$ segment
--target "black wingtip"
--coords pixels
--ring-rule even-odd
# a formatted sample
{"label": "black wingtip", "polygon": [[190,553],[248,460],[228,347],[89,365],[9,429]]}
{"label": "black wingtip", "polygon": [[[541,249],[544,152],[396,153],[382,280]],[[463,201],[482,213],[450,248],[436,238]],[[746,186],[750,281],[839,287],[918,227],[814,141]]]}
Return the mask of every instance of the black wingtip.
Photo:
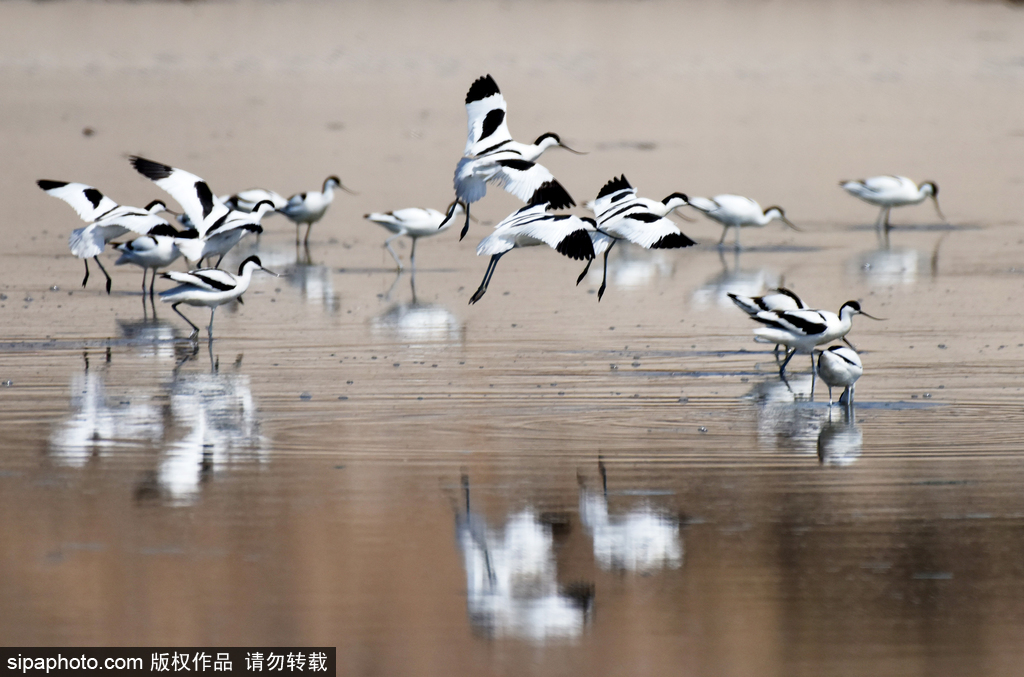
{"label": "black wingtip", "polygon": [[173,171],[172,167],[137,156],[131,156],[130,161],[135,169],[148,178],[155,181],[169,177]]}
{"label": "black wingtip", "polygon": [[65,182],[48,180],[38,180],[37,184],[42,190],[47,191],[66,186],[69,183]]}
{"label": "black wingtip", "polygon": [[684,234],[680,233],[671,233],[661,238],[651,246],[651,249],[667,249],[682,248],[692,246],[697,243]]}
{"label": "black wingtip", "polygon": [[528,204],[532,206],[543,204],[547,204],[552,209],[562,209],[575,206],[575,202],[562,185],[556,180],[552,180],[544,183],[536,189]]}
{"label": "black wingtip", "polygon": [[591,260],[595,258],[595,254],[592,241],[587,230],[581,229],[573,232],[561,241],[556,248],[556,251],[563,255],[575,260]]}
{"label": "black wingtip", "polygon": [[624,175],[614,178],[610,180],[605,184],[597,195],[597,199],[600,199],[606,196],[621,190],[630,190],[632,187]]}
{"label": "black wingtip", "polygon": [[471,86],[467,93],[465,103],[469,104],[495,94],[500,94],[500,90],[491,75],[488,74],[477,79]]}

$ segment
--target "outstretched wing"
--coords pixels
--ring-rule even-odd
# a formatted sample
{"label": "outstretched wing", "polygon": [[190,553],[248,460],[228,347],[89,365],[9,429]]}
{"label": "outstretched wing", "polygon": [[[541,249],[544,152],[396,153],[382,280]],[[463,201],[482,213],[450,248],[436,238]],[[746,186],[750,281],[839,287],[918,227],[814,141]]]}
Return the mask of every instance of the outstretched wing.
{"label": "outstretched wing", "polygon": [[170,194],[181,206],[201,236],[205,235],[207,229],[229,211],[227,206],[214,194],[203,179],[186,171],[133,155],[130,160],[135,169],[152,180],[161,188]]}
{"label": "outstretched wing", "polygon": [[72,183],[48,180],[38,180],[37,185],[48,194],[64,201],[72,207],[83,221],[90,222],[95,221],[114,209],[118,208],[118,203],[107,197],[94,187],[81,183]]}
{"label": "outstretched wing", "polygon": [[509,158],[495,161],[495,170],[487,180],[526,202],[530,202],[538,190],[549,183],[551,195],[547,202],[552,209],[575,207],[575,202],[564,188],[545,167],[539,164],[520,159]]}
{"label": "outstretched wing", "polygon": [[649,249],[665,249],[689,247],[697,243],[680,231],[677,225],[669,219],[645,210],[633,209],[628,213],[617,216],[605,224],[599,223],[599,228],[609,234]]}
{"label": "outstretched wing", "polygon": [[464,156],[474,157],[490,149],[495,149],[512,140],[507,126],[506,113],[506,103],[495,81],[489,74],[477,79],[470,88],[466,97],[466,105],[468,120],[468,132]]}

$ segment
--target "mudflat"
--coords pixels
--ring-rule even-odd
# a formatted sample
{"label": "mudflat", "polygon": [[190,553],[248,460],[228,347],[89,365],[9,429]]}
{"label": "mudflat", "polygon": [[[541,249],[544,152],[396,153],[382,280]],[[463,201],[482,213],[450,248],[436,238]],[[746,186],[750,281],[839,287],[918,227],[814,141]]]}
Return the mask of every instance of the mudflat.
{"label": "mudflat", "polygon": [[[980,2],[821,3],[527,2],[0,3],[0,323],[0,637],[6,645],[338,646],[339,674],[579,674],[1017,674],[1024,633],[1022,412],[1024,215],[1024,13],[1015,5]],[[487,267],[475,244],[521,203],[494,186],[472,211],[479,220],[460,243],[456,227],[417,244],[417,274],[397,275],[381,228],[363,219],[365,212],[448,205],[466,133],[465,92],[486,72],[502,87],[512,136],[524,142],[552,130],[584,157],[552,149],[541,159],[583,207],[608,179],[624,174],[643,196],[737,194],[782,207],[801,233],[776,223],[742,231],[742,250],[717,246],[722,227],[688,209],[678,223],[698,246],[659,252],[618,245],[608,261],[608,291],[599,303],[600,259],[577,287],[581,264],[542,246],[505,255],[480,303],[467,304]],[[133,154],[190,170],[222,195],[258,185],[291,196],[336,175],[358,195],[339,193],[305,248],[295,246],[295,225],[275,214],[223,262],[228,271],[253,252],[281,278],[257,273],[244,301],[218,310],[213,341],[187,342],[188,327],[164,305],[143,303],[140,271],[101,257],[115,282],[108,296],[95,266],[87,288],[66,240],[81,223],[69,207],[36,188],[37,178],[85,182],[130,206],[168,197],[128,165]],[[884,321],[856,318],[849,336],[865,362],[852,412],[830,407],[820,381],[812,399],[808,357],[793,358],[788,382],[727,293],[758,294],[782,284],[833,313],[851,298]],[[895,209],[887,238],[872,226],[879,211],[843,192],[839,180],[894,173],[937,182],[944,221],[929,203]],[[208,311],[186,308],[195,323],[205,327]]]}

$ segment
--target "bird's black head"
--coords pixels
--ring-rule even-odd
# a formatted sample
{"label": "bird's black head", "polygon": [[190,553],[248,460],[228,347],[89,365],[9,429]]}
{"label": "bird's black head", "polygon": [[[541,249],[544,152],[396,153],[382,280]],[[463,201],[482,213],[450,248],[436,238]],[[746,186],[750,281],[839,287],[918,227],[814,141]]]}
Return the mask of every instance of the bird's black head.
{"label": "bird's black head", "polygon": [[685,204],[689,204],[689,199],[687,195],[683,193],[678,192],[674,192],[666,197],[662,200],[663,204],[668,205],[672,201],[676,199],[681,200]]}
{"label": "bird's black head", "polygon": [[268,205],[272,211],[276,208],[273,202],[269,200],[262,200],[258,202],[253,206],[252,212],[258,212],[262,205]]}
{"label": "bird's black head", "polygon": [[534,142],[534,145],[540,145],[544,139],[550,138],[553,139],[556,144],[561,145],[560,137],[556,134],[551,132],[546,132],[538,137]]}
{"label": "bird's black head", "polygon": [[[148,212],[154,213],[158,213],[161,211],[167,211],[167,207],[164,201],[158,199],[150,202],[144,209]],[[159,205],[160,209],[156,211],[153,209]]]}
{"label": "bird's black head", "polygon": [[155,226],[154,226],[148,231],[148,235],[153,236],[159,236],[178,237],[180,233],[168,224],[160,224]]}
{"label": "bird's black head", "polygon": [[254,264],[262,269],[262,263],[259,257],[255,255],[252,255],[245,259],[240,265],[238,271],[238,275],[242,275],[244,269],[249,262],[256,263]]}
{"label": "bird's black head", "polygon": [[927,186],[931,188],[931,194],[933,197],[938,195],[939,189],[936,183],[932,181],[926,181],[920,186],[923,188]]}
{"label": "bird's black head", "polygon": [[848,307],[854,311],[858,313],[862,312],[860,304],[856,300],[851,300],[843,304],[843,308]]}

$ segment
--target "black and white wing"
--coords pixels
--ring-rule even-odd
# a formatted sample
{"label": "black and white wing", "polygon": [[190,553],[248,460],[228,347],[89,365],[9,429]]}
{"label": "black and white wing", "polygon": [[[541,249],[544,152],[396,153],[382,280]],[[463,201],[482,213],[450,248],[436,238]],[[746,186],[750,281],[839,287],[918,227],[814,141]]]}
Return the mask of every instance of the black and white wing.
{"label": "black and white wing", "polygon": [[182,207],[201,237],[210,226],[226,215],[229,209],[211,190],[203,179],[186,171],[133,155],[130,160],[135,169],[154,182],[173,197]]}
{"label": "black and white wing", "polygon": [[476,159],[464,158],[460,161],[456,171],[455,183],[456,193],[460,200],[474,202],[482,197],[486,190],[485,183],[490,183],[498,186],[525,202],[529,202],[542,186],[550,184],[558,190],[558,197],[552,197],[551,208],[556,209],[574,207],[575,202],[565,189],[553,176],[550,171],[540,164],[513,157],[497,158],[485,157]]}
{"label": "black and white wing", "polygon": [[163,277],[179,283],[210,291],[232,291],[237,285],[237,281],[234,276],[227,272],[218,269],[208,268],[188,272],[168,271],[162,274]]}
{"label": "black and white wing", "polygon": [[602,187],[592,205],[599,227],[603,223],[608,221],[625,207],[633,203],[637,196],[636,191],[629,183],[623,174],[609,181]]}
{"label": "black and white wing", "polygon": [[824,333],[828,327],[827,321],[818,310],[808,309],[787,311],[762,311],[749,315],[753,319],[768,326],[790,332],[798,336],[812,336]]}
{"label": "black and white wing", "polygon": [[118,207],[118,203],[107,197],[94,187],[81,183],[75,183],[47,180],[38,180],[37,185],[48,194],[64,201],[72,207],[83,221],[92,223]]}
{"label": "black and white wing", "polygon": [[466,105],[468,120],[468,132],[464,156],[473,157],[491,149],[496,149],[512,140],[507,126],[506,113],[506,103],[493,78],[488,74],[477,79],[470,88],[466,97]]}

